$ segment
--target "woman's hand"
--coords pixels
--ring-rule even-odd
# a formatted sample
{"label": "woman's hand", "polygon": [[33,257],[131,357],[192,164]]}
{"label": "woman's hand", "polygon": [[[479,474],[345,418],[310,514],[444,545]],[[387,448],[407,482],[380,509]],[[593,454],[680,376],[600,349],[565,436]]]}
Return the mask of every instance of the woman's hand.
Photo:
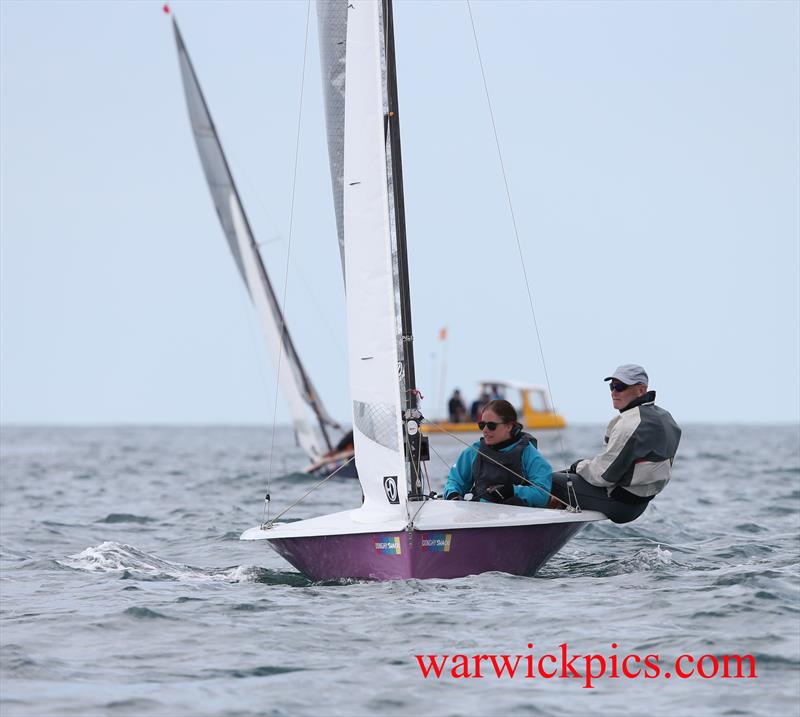
{"label": "woman's hand", "polygon": [[503,503],[514,496],[514,486],[511,484],[503,484],[499,485],[493,485],[488,488],[484,496],[488,500],[495,503]]}

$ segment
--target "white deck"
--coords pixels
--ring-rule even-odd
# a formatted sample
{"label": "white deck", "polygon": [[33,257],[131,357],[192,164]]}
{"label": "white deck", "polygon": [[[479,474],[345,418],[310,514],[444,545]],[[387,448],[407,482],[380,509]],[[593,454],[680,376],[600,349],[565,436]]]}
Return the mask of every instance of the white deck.
{"label": "white deck", "polygon": [[[461,501],[430,500],[423,502],[409,504],[413,518],[414,529],[419,531],[518,526],[527,525],[598,521],[608,519],[603,514],[593,511],[574,513],[558,510],[501,505],[489,503]],[[383,532],[399,532],[406,529],[409,522],[404,513],[366,510],[362,507],[291,523],[276,523],[272,528],[266,529],[256,526],[247,530],[240,536],[240,540],[258,540]]]}

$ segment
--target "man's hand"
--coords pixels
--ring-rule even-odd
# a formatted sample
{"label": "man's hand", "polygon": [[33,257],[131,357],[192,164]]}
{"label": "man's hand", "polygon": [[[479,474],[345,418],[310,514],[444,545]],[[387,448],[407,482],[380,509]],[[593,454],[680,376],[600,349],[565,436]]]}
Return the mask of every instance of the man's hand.
{"label": "man's hand", "polygon": [[571,464],[569,468],[566,472],[574,474],[578,473],[577,472],[577,467],[580,462],[585,459],[579,459]]}

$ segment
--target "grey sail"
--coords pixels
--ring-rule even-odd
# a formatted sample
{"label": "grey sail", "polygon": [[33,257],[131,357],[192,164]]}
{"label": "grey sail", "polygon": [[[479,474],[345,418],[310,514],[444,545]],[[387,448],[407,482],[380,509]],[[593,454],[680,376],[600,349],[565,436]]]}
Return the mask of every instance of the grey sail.
{"label": "grey sail", "polygon": [[173,17],[173,25],[186,100],[194,137],[215,208],[237,267],[255,306],[276,365],[289,365],[290,371],[279,372],[281,390],[289,407],[294,427],[301,445],[312,460],[316,460],[323,451],[317,444],[317,439],[308,421],[308,409],[313,412],[318,422],[327,450],[332,448],[325,426],[339,427],[324,409],[320,399],[303,367],[285,324],[279,304],[263,263],[207,105],[177,24]]}
{"label": "grey sail", "polygon": [[343,196],[344,188],[344,125],[345,103],[345,67],[348,0],[316,0],[320,54],[330,171],[343,276],[345,271],[344,250]]}

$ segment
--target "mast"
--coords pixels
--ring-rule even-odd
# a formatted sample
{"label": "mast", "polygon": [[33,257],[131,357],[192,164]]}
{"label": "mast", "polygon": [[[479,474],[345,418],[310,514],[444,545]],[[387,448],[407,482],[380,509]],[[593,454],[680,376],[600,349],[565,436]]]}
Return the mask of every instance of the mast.
{"label": "mast", "polygon": [[427,460],[427,439],[419,432],[419,424],[422,418],[418,405],[418,393],[416,385],[406,229],[404,201],[397,79],[392,0],[382,0],[386,62],[387,105],[386,128],[390,149],[398,273],[402,343],[402,358],[405,387],[403,425],[407,449],[406,460],[411,464],[410,479],[410,498],[422,499],[422,477],[419,464],[421,460]]}
{"label": "mast", "polygon": [[403,357],[406,393],[404,400],[407,408],[417,408],[417,403],[410,294],[404,200],[400,132],[393,19],[392,0],[383,0],[385,45],[386,51],[386,75],[388,102],[388,110],[386,122],[390,151],[393,182],[394,208],[397,250],[403,348]]}
{"label": "mast", "polygon": [[[332,444],[325,424],[334,425],[325,412],[295,348],[277,298],[269,278],[243,205],[203,92],[174,15],[172,21],[179,56],[185,58],[188,77],[184,74],[184,89],[197,145],[221,223],[228,239],[238,269],[255,302],[254,288],[250,286],[242,257],[237,245],[235,224],[236,220],[221,209],[215,190],[221,187],[211,176],[209,167],[219,168],[230,188],[250,249],[250,254],[254,258],[259,279],[270,308],[280,331],[279,338],[292,368],[300,382],[305,399],[315,415],[328,450],[332,450]],[[212,158],[205,154],[202,141],[210,138],[200,125],[201,121],[207,124],[215,154]],[[201,115],[195,117],[189,90],[195,91],[200,104]]]}

